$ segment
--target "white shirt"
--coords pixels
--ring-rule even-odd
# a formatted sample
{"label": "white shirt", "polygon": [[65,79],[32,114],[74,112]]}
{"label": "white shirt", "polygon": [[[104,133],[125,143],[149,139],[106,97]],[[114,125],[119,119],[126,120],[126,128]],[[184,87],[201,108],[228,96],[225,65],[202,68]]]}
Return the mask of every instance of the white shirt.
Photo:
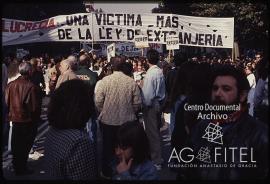
{"label": "white shirt", "polygon": [[159,101],[163,100],[165,97],[165,79],[162,71],[157,65],[153,65],[148,69],[144,79],[143,82],[142,93],[143,91],[143,101],[144,105],[149,106],[151,106],[153,102],[154,98],[155,99]]}

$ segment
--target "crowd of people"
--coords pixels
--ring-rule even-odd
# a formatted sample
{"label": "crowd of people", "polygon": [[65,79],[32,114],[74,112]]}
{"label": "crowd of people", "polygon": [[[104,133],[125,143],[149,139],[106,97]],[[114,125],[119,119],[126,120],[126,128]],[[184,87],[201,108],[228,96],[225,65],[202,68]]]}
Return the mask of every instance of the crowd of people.
{"label": "crowd of people", "polygon": [[[184,146],[189,146],[198,152],[199,146],[208,146],[214,148],[213,144],[200,140],[209,121],[198,119],[198,111],[185,111],[184,104],[195,105],[202,105],[206,103],[224,105],[240,104],[241,110],[234,112],[225,112],[230,118],[226,120],[219,120],[220,126],[224,128],[224,134],[225,146],[246,146],[254,148],[257,169],[226,168],[212,169],[193,168],[177,169],[177,179],[225,179],[266,178],[268,171],[267,161],[268,145],[268,110],[269,106],[268,97],[268,57],[259,52],[253,58],[242,56],[234,61],[229,57],[224,58],[214,55],[188,58],[184,53],[179,52],[168,61],[155,50],[150,48],[145,57],[132,57],[120,56],[112,57],[109,62],[106,57],[99,57],[94,54],[81,50],[78,56],[36,57],[26,57],[20,60],[14,58],[6,57],[2,65],[2,74],[3,140],[2,147],[7,144],[7,137],[10,121],[12,126],[11,149],[13,157],[13,167],[16,175],[23,175],[33,173],[27,166],[27,159],[37,133],[37,126],[40,119],[42,98],[46,95],[50,98],[48,110],[48,119],[50,127],[46,135],[45,146],[45,157],[48,167],[46,171],[54,179],[86,180],[99,178],[121,180],[159,180],[158,173],[166,163],[162,154],[162,150],[160,129],[165,123],[169,123],[169,137],[171,141],[171,147],[176,149],[178,153]],[[102,163],[98,163],[97,156],[97,146],[102,148]],[[97,141],[97,130],[99,126],[102,140],[101,146]],[[101,164],[101,171],[98,173],[98,164]],[[234,162],[241,160],[238,156]],[[143,122],[139,121],[142,115]]]}

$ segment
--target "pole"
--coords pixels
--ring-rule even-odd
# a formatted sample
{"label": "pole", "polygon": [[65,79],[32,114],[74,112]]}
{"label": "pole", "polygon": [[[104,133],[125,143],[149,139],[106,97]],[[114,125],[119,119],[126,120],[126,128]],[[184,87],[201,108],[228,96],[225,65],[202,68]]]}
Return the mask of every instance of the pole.
{"label": "pole", "polygon": [[142,48],[142,58],[144,55],[144,48]]}
{"label": "pole", "polygon": [[94,47],[94,34],[93,21],[93,12],[91,12],[92,22],[92,50],[94,50],[93,45]]}
{"label": "pole", "polygon": [[234,62],[234,48],[232,48],[232,62]]}
{"label": "pole", "polygon": [[169,52],[168,63],[170,63],[170,59],[171,51],[170,49]]}

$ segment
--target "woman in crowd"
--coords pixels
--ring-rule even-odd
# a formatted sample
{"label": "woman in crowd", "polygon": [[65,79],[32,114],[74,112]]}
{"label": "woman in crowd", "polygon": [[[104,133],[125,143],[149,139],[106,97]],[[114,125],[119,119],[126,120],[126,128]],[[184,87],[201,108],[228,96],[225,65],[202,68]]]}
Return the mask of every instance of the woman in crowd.
{"label": "woman in crowd", "polygon": [[113,170],[114,172],[113,179],[118,180],[154,180],[158,179],[157,171],[154,165],[150,159],[150,154],[149,143],[145,132],[142,125],[138,121],[129,122],[125,123],[119,128],[117,136],[117,145],[115,149],[115,153],[117,158],[113,163]]}
{"label": "woman in crowd", "polygon": [[256,86],[254,94],[254,117],[258,118],[261,121],[265,123],[268,123],[268,111],[269,107],[268,90],[268,77],[269,61],[268,63],[266,59],[263,59],[258,66],[258,81],[256,84]]}
{"label": "woman in crowd", "polygon": [[186,62],[182,64],[181,64],[180,68],[177,71],[173,85],[171,90],[172,90],[170,97],[169,104],[171,111],[171,115],[170,120],[171,126],[170,126],[172,134],[171,137],[171,144],[172,148],[176,148],[178,152],[178,150],[184,146],[186,140],[189,133],[185,119],[186,114],[184,108],[185,103],[187,103],[188,99],[188,86],[192,76],[190,75],[194,66],[194,64],[190,62]]}
{"label": "woman in crowd", "polygon": [[45,144],[46,165],[48,174],[54,179],[81,180],[92,179],[96,179],[97,175],[97,166],[93,142],[90,141],[89,136],[85,129],[86,123],[92,115],[94,111],[93,92],[89,93],[89,90],[83,81],[75,79],[63,83],[52,95],[48,110],[48,117],[50,128],[47,133]]}
{"label": "woman in crowd", "polygon": [[256,79],[254,73],[253,75],[253,70],[252,65],[247,64],[247,66],[245,68],[245,72],[247,76],[248,82],[249,80],[250,89],[248,93],[248,98],[247,98],[249,106],[249,113],[252,117],[254,113],[254,95],[256,84]]}

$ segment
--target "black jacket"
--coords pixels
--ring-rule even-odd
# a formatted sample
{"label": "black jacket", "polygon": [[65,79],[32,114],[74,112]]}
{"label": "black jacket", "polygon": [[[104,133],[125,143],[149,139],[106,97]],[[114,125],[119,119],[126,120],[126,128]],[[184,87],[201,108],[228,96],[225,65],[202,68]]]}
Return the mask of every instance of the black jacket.
{"label": "black jacket", "polygon": [[[222,135],[223,144],[214,143],[202,137],[206,134],[206,129],[210,122],[205,120],[202,121],[195,126],[191,133],[191,135],[188,146],[193,149],[195,157],[194,158],[194,163],[198,164],[198,167],[194,168],[189,168],[181,171],[181,175],[187,179],[224,180],[258,179],[265,179],[268,175],[268,129],[267,125],[255,119],[246,113],[243,113],[236,122],[230,122],[225,127],[220,124],[222,128]],[[196,158],[195,158],[202,147],[207,147],[210,151],[210,159],[212,164],[227,164],[227,167],[215,167],[203,168],[199,167],[200,164],[205,164],[205,163]],[[216,162],[214,162],[215,155],[215,147],[220,147],[222,148],[218,151],[222,156],[218,156]],[[242,148],[242,152],[248,154],[243,156],[242,157],[242,163],[240,160],[240,148]],[[226,162],[224,162],[225,155],[224,151],[219,151],[223,150],[227,149]],[[232,152],[231,147],[236,147],[234,152]],[[230,167],[232,163],[236,167]],[[257,162],[253,164],[251,160],[255,161]],[[247,167],[242,167],[244,163]],[[250,151],[252,147],[253,151]],[[244,161],[248,161],[245,164]]]}

